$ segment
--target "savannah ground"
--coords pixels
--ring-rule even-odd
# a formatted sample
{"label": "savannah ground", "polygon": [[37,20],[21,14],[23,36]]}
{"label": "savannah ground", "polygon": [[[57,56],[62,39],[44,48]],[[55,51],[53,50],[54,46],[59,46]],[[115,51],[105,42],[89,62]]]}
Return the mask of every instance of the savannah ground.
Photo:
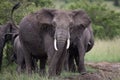
{"label": "savannah ground", "polygon": [[[2,70],[0,74],[0,80],[82,80],[80,79],[84,80],[84,79],[83,78],[87,76],[88,78],[88,79],[86,78],[85,80],[91,80],[93,79],[89,79],[89,76],[91,77],[91,76],[95,77],[96,76],[98,77],[99,76],[105,79],[100,79],[102,80],[120,80],[120,72],[119,74],[120,70],[120,46],[119,48],[120,44],[120,38],[115,38],[117,39],[109,40],[100,40],[96,39],[95,42],[95,44],[93,48],[90,52],[86,53],[85,60],[86,67],[88,72],[86,75],[86,76],[80,75],[80,74],[76,72],[77,73],[67,72],[63,71],[61,75],[60,76],[53,79],[48,79],[48,75],[44,76],[45,77],[40,76],[36,73],[35,73],[30,76],[26,75],[25,73],[21,74],[22,75],[17,74],[16,70],[16,66],[15,63],[12,64],[8,66],[6,66],[5,62],[3,62]],[[112,69],[112,71],[110,71],[109,72],[109,67],[112,66],[110,69]],[[115,69],[117,69],[118,67],[118,70],[115,71]],[[6,60],[2,60],[4,61]],[[106,71],[107,69],[108,71]]]}

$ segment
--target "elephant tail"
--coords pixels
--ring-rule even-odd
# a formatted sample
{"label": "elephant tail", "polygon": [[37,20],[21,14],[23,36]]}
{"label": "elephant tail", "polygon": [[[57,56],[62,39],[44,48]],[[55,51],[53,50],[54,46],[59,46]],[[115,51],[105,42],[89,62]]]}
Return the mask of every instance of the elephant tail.
{"label": "elephant tail", "polygon": [[14,21],[13,16],[14,11],[20,7],[20,2],[16,3],[12,8],[10,18],[10,19],[13,25],[18,28]]}

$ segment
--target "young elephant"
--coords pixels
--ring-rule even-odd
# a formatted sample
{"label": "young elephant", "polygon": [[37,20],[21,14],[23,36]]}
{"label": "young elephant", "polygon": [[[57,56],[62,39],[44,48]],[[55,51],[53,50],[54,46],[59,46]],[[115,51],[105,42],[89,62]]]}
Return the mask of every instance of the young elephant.
{"label": "young elephant", "polygon": [[17,36],[14,41],[13,47],[14,51],[14,55],[16,56],[17,70],[18,74],[19,72],[20,74],[25,67],[25,65],[23,64],[25,64],[24,60],[24,56],[23,53],[24,55],[24,50],[20,42],[19,37],[20,36]]}
{"label": "young elephant", "polygon": [[[15,38],[13,45],[14,53],[14,57],[15,55],[14,61],[16,61],[17,65],[17,72],[20,73],[24,71],[26,67],[25,62],[25,56],[24,58],[25,51],[23,47],[20,42],[19,35]],[[37,67],[37,60],[33,58],[32,59],[32,70],[37,71],[38,70]]]}
{"label": "young elephant", "polygon": [[12,40],[13,38],[12,37],[18,34],[18,27],[16,27],[16,24],[15,26],[12,16],[13,18],[13,13],[16,8],[19,4],[15,4],[17,5],[13,6],[11,13],[11,21],[4,25],[1,25],[0,28],[0,70],[1,68],[2,63],[3,49],[4,47],[6,42]]}
{"label": "young elephant", "polygon": [[[85,73],[84,72],[86,71],[83,63],[81,63],[85,61],[83,61],[84,59],[83,60],[84,57],[86,52],[90,51],[92,48],[94,44],[94,38],[92,28],[90,24],[84,31],[80,38],[80,41],[78,41],[79,43],[79,47],[76,43],[75,45],[75,42],[71,43],[70,48],[68,50],[69,55],[68,56],[68,61],[67,59],[68,63],[67,62],[68,66],[68,70],[70,71],[74,71],[72,72],[76,71],[76,65],[77,65],[78,70],[77,71]],[[77,40],[76,41],[77,43]],[[75,63],[76,61],[76,64]]]}

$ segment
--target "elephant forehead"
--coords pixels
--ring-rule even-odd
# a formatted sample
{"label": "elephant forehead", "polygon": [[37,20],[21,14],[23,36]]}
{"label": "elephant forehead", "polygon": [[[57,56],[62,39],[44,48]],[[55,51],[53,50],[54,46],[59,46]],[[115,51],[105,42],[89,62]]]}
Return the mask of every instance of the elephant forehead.
{"label": "elephant forehead", "polygon": [[59,21],[64,21],[68,22],[71,21],[72,18],[71,17],[69,14],[69,12],[62,11],[59,11],[55,12],[54,20],[55,19]]}
{"label": "elephant forehead", "polygon": [[53,20],[55,21],[58,26],[67,26],[72,22],[72,18],[70,17],[68,13],[64,12],[59,12],[61,13],[56,13],[56,14]]}

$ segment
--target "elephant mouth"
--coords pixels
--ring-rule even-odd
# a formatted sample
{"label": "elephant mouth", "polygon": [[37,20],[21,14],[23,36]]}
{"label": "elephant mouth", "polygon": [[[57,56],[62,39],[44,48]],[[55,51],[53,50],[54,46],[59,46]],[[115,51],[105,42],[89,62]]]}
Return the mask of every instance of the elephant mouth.
{"label": "elephant mouth", "polygon": [[[57,39],[55,37],[54,42],[54,47],[56,51],[58,51],[57,44]],[[70,45],[70,38],[68,38],[67,41],[66,49],[69,49]]]}

